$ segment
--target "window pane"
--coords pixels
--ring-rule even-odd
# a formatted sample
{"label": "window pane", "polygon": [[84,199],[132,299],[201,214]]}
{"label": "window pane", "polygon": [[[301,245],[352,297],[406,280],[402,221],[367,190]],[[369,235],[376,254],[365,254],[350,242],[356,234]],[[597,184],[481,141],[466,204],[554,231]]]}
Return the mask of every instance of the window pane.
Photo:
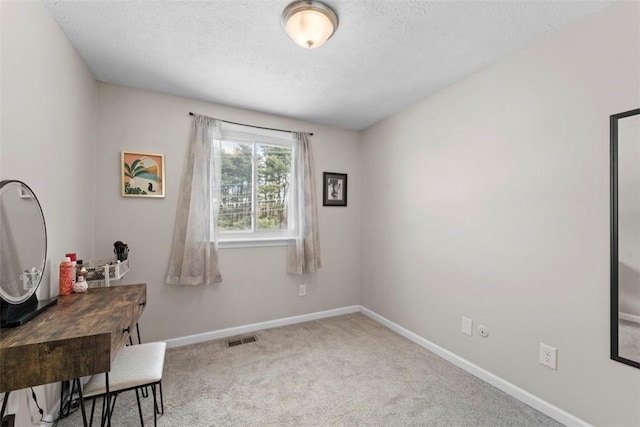
{"label": "window pane", "polygon": [[257,229],[261,230],[276,229],[288,229],[287,218],[288,214],[287,201],[287,193],[289,189],[291,162],[291,149],[287,148],[267,145],[256,144],[257,151],[258,171],[257,181],[258,185],[257,194],[258,207],[257,216]]}
{"label": "window pane", "polygon": [[221,159],[222,165],[221,202],[218,225],[220,231],[251,231],[252,177],[252,145],[222,141]]}

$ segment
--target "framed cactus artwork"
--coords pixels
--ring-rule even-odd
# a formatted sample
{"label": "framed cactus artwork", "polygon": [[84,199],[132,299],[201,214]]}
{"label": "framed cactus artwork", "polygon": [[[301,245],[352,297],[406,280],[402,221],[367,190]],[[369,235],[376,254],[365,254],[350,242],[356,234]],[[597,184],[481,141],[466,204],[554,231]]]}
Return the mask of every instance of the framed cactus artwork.
{"label": "framed cactus artwork", "polygon": [[123,197],[138,197],[165,198],[165,176],[164,155],[160,154],[156,154],[122,151],[121,156],[121,189]]}

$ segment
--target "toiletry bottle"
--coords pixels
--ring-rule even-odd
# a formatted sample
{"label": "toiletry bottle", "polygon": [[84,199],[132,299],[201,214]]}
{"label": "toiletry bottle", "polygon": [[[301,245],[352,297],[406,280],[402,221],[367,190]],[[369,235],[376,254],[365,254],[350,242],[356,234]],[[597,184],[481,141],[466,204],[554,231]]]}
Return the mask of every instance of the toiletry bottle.
{"label": "toiletry bottle", "polygon": [[[76,262],[76,282],[79,281],[79,278],[81,270],[84,268],[82,259],[78,259]],[[85,270],[86,272],[86,269]]]}
{"label": "toiletry bottle", "polygon": [[59,296],[68,295],[72,293],[73,279],[73,265],[69,257],[65,257],[60,265],[59,278]]}
{"label": "toiletry bottle", "polygon": [[77,282],[73,285],[73,291],[76,293],[83,293],[87,291],[88,287],[88,285],[83,275],[79,275],[78,278]]}
{"label": "toiletry bottle", "polygon": [[73,267],[73,283],[76,283],[77,279],[76,272],[77,261],[77,257],[76,253],[68,253],[64,255],[66,256],[64,257],[69,257],[72,263]]}

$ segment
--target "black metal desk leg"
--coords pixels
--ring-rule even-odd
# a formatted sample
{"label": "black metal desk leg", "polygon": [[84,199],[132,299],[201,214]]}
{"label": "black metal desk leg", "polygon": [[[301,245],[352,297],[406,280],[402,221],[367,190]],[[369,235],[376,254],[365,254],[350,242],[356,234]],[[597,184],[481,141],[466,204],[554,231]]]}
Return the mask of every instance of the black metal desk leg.
{"label": "black metal desk leg", "polygon": [[2,407],[0,414],[0,423],[1,423],[5,413],[8,401],[8,396],[9,398],[10,391],[7,391],[4,396]]}
{"label": "black metal desk leg", "polygon": [[65,381],[61,381],[60,400],[59,418],[61,419],[64,418],[64,387]]}
{"label": "black metal desk leg", "polygon": [[88,426],[83,396],[81,384],[79,378],[78,378],[74,380],[73,384],[77,384],[78,391],[81,410],[83,421],[83,426],[86,427]]}
{"label": "black metal desk leg", "polygon": [[109,372],[105,372],[105,384],[106,392],[105,396],[107,403],[107,427],[111,427],[111,418],[110,401],[109,380]]}

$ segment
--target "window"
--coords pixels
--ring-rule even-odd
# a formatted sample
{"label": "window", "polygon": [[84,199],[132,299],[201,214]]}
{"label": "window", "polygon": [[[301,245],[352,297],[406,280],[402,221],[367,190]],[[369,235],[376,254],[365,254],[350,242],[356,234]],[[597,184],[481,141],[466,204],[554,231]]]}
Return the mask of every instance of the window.
{"label": "window", "polygon": [[275,241],[284,240],[289,236],[288,211],[288,193],[290,185],[292,146],[292,134],[284,132],[260,130],[243,126],[224,123],[222,127],[221,162],[221,199],[218,223],[219,242]]}

